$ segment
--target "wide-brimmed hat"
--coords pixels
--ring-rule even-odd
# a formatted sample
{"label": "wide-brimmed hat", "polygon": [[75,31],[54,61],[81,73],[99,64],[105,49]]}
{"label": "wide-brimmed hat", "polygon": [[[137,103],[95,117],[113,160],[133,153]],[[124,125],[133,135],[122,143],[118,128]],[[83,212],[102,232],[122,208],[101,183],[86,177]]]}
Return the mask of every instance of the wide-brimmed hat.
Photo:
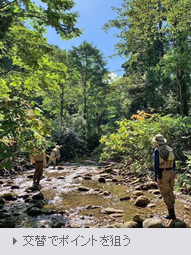
{"label": "wide-brimmed hat", "polygon": [[164,144],[168,141],[162,136],[164,135],[159,134],[155,135],[155,137],[153,138],[153,142],[154,141],[159,144]]}

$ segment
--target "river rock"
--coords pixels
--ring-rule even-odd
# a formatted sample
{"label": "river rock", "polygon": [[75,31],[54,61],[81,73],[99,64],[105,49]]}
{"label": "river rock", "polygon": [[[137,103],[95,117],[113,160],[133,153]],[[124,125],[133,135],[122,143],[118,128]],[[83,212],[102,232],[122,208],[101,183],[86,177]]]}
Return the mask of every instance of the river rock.
{"label": "river rock", "polygon": [[124,224],[122,223],[118,223],[118,222],[114,224],[114,227],[117,228],[124,228]]}
{"label": "river rock", "polygon": [[12,215],[6,211],[4,212],[5,211],[0,211],[0,219],[8,218]]}
{"label": "river rock", "polygon": [[151,203],[147,205],[147,207],[152,208],[156,207],[156,204]]}
{"label": "river rock", "polygon": [[58,166],[57,169],[59,170],[63,170],[65,168],[62,166]]}
{"label": "river rock", "polygon": [[73,177],[73,179],[82,178],[82,175],[77,175]]}
{"label": "river rock", "polygon": [[13,193],[6,193],[2,195],[1,194],[1,198],[3,198],[7,201],[13,201],[17,200],[17,194]]}
{"label": "river rock", "polygon": [[37,200],[34,205],[33,207],[38,207],[36,208],[42,209],[44,206],[44,200]]}
{"label": "river rock", "polygon": [[135,215],[133,218],[134,223],[135,222],[141,223],[146,219],[144,218],[139,215]]}
{"label": "river rock", "polygon": [[178,221],[180,222],[175,222],[175,224],[174,228],[186,228],[187,226],[187,224],[183,221]]}
{"label": "river rock", "polygon": [[34,200],[44,200],[44,194],[43,196],[42,192],[40,192],[38,193],[33,195],[32,198]]}
{"label": "river rock", "polygon": [[5,199],[4,198],[0,198],[0,209],[2,209],[2,207],[3,207],[5,203]]}
{"label": "river rock", "polygon": [[31,198],[29,197],[25,199],[24,202],[27,203],[33,203],[35,201]]}
{"label": "river rock", "polygon": [[109,173],[113,172],[113,171],[112,167],[106,167],[104,170],[104,172]]}
{"label": "river rock", "polygon": [[187,205],[184,205],[184,208],[187,210],[191,210],[191,207]]}
{"label": "river rock", "polygon": [[126,222],[122,225],[124,225],[124,228],[139,228],[142,226],[137,222],[133,221],[129,221],[127,222]]}
{"label": "river rock", "polygon": [[166,225],[168,229],[169,228],[174,228],[175,226],[176,220],[169,220]]}
{"label": "river rock", "polygon": [[40,191],[41,187],[40,185],[36,185],[32,186],[26,189],[26,192],[36,191]]}
{"label": "river rock", "polygon": [[14,211],[13,214],[13,216],[17,216],[21,215],[21,213],[17,211]]}
{"label": "river rock", "polygon": [[142,190],[141,185],[139,185],[135,187],[135,190]]}
{"label": "river rock", "polygon": [[132,194],[132,195],[137,197],[140,196],[144,195],[145,194],[141,191],[134,191]]}
{"label": "river rock", "polygon": [[125,201],[130,200],[130,196],[126,195],[128,196],[121,197],[120,200],[121,201]]}
{"label": "river rock", "polygon": [[0,184],[4,184],[6,182],[4,180],[0,180]]}
{"label": "river rock", "polygon": [[27,214],[30,216],[36,216],[42,214],[42,210],[36,207],[31,207],[27,209]]}
{"label": "river rock", "polygon": [[86,206],[86,208],[87,210],[92,209],[96,209],[101,207],[102,206],[93,205],[90,205]]}
{"label": "river rock", "polygon": [[142,195],[140,196],[136,199],[136,200],[134,204],[136,206],[147,206],[148,205],[150,201],[146,196]]}
{"label": "river rock", "polygon": [[52,224],[51,228],[60,228],[65,226],[65,223],[63,221],[59,220],[56,221]]}
{"label": "river rock", "polygon": [[16,185],[12,185],[11,188],[12,190],[16,189],[20,189],[20,186]]}
{"label": "river rock", "polygon": [[34,175],[30,174],[32,175],[28,175],[27,178],[32,179],[33,179]]}
{"label": "river rock", "polygon": [[100,225],[95,226],[98,228],[102,227],[100,228],[116,228],[116,225],[114,224],[108,224],[104,226],[98,226]]}
{"label": "river rock", "polygon": [[112,178],[112,182],[113,182],[117,183],[119,180],[115,178]]}
{"label": "river rock", "polygon": [[14,219],[6,219],[6,220],[0,223],[0,228],[15,228],[16,224]]}
{"label": "river rock", "polygon": [[143,222],[143,228],[162,228],[163,227],[162,220],[160,219],[145,219]]}
{"label": "river rock", "polygon": [[11,180],[10,180],[6,182],[8,183],[7,184],[11,185],[15,183]]}
{"label": "river rock", "polygon": [[160,194],[160,190],[158,189],[157,189],[152,192],[152,193],[156,195]]}
{"label": "river rock", "polygon": [[103,178],[107,179],[111,178],[111,175],[106,173],[104,173],[100,174],[100,177]]}
{"label": "river rock", "polygon": [[101,177],[97,180],[101,183],[105,183],[106,182],[105,178]]}
{"label": "river rock", "polygon": [[146,184],[149,189],[158,189],[158,187],[157,183],[153,181],[150,181]]}
{"label": "river rock", "polygon": [[141,190],[147,190],[151,188],[145,184],[144,184],[142,185],[141,186]]}
{"label": "river rock", "polygon": [[76,223],[72,223],[72,225],[71,223],[69,227],[72,228],[81,228],[81,225],[80,225]]}
{"label": "river rock", "polygon": [[60,176],[56,179],[61,179],[61,180],[66,178],[64,176]]}
{"label": "river rock", "polygon": [[110,194],[110,192],[108,191],[101,191],[99,194],[99,196],[103,196],[101,195],[105,196],[109,196]]}
{"label": "river rock", "polygon": [[108,215],[111,217],[117,218],[115,217],[122,217],[122,213],[115,213]]}
{"label": "river rock", "polygon": [[84,176],[84,180],[91,180],[93,178],[90,176]]}
{"label": "river rock", "polygon": [[89,191],[89,188],[87,187],[82,186],[78,187],[79,192],[80,191],[84,191],[85,192]]}
{"label": "river rock", "polygon": [[103,211],[103,213],[108,214],[119,213],[123,213],[123,210],[116,209],[112,208],[105,208]]}

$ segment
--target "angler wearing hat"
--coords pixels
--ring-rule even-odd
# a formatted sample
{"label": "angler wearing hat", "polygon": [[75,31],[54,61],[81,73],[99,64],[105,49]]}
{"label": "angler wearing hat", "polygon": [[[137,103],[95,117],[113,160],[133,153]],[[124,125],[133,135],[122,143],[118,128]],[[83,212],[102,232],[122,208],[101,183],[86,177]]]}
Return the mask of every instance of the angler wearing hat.
{"label": "angler wearing hat", "polygon": [[52,151],[50,155],[51,156],[46,155],[50,158],[49,159],[47,166],[51,164],[52,161],[53,163],[53,167],[55,170],[56,164],[56,160],[60,158],[60,147],[61,146],[57,145],[56,146]]}
{"label": "angler wearing hat", "polygon": [[43,173],[43,168],[47,167],[46,166],[46,156],[44,152],[43,152],[41,147],[36,146],[33,151],[33,153],[31,157],[30,158],[32,164],[36,163],[35,164],[35,170],[33,178],[33,186],[39,185],[40,183],[41,178]]}
{"label": "angler wearing hat", "polygon": [[155,181],[159,180],[158,181],[158,185],[165,204],[167,206],[169,214],[170,215],[164,217],[167,219],[176,219],[175,213],[174,210],[175,199],[173,191],[174,189],[175,169],[175,163],[173,150],[170,146],[166,145],[167,140],[160,134],[157,134],[153,139],[156,143],[157,147],[154,152],[154,167]]}

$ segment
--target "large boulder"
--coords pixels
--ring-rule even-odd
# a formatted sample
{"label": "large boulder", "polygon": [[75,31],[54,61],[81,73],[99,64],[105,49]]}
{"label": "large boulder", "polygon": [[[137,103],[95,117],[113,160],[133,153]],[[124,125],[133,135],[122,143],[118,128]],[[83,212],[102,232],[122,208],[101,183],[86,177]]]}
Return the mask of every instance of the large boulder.
{"label": "large boulder", "polygon": [[106,182],[105,178],[101,177],[97,180],[99,181],[97,182],[104,183]]}
{"label": "large boulder", "polygon": [[38,193],[33,195],[32,198],[34,200],[44,200],[44,194],[43,196],[42,192],[40,192]]}
{"label": "large boulder", "polygon": [[180,222],[175,222],[175,224],[174,228],[186,228],[187,226],[187,224],[183,221],[178,221]]}
{"label": "large boulder", "polygon": [[36,207],[31,207],[27,209],[27,214],[30,216],[36,216],[42,214],[42,210]]}
{"label": "large boulder", "polygon": [[127,221],[129,222],[125,222],[123,225],[124,228],[141,228],[141,226],[138,222],[132,221]]}
{"label": "large boulder", "polygon": [[136,206],[141,206],[139,207],[146,206],[150,203],[150,200],[144,195],[140,195],[142,196],[139,196],[136,200],[134,204]]}
{"label": "large boulder", "polygon": [[145,219],[143,222],[143,228],[162,228],[163,227],[162,220],[160,219]]}

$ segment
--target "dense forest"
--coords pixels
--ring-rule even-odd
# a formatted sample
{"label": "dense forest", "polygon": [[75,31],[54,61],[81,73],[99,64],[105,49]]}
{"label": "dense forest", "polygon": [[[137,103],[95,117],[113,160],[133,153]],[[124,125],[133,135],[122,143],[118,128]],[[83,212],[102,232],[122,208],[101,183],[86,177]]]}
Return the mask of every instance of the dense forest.
{"label": "dense forest", "polygon": [[61,145],[62,160],[85,156],[95,156],[100,160],[110,159],[120,161],[131,165],[132,169],[139,171],[147,169],[152,166],[153,156],[153,148],[152,138],[158,133],[164,134],[170,145],[174,148],[177,161],[185,163],[184,167],[188,176],[191,163],[191,66],[191,0],[123,0],[120,8],[112,8],[117,14],[117,18],[103,25],[106,31],[113,27],[117,28],[119,41],[116,47],[117,53],[126,59],[122,67],[126,73],[121,77],[109,71],[103,55],[97,47],[86,41],[68,51],[47,43],[45,33],[47,26],[53,27],[63,40],[69,39],[80,36],[82,32],[77,23],[78,13],[72,12],[74,0],[42,0],[46,7],[41,7],[29,0],[0,0],[0,161],[1,169],[11,170],[18,156],[22,153],[31,153],[34,147],[40,144],[46,150],[57,144]]}

